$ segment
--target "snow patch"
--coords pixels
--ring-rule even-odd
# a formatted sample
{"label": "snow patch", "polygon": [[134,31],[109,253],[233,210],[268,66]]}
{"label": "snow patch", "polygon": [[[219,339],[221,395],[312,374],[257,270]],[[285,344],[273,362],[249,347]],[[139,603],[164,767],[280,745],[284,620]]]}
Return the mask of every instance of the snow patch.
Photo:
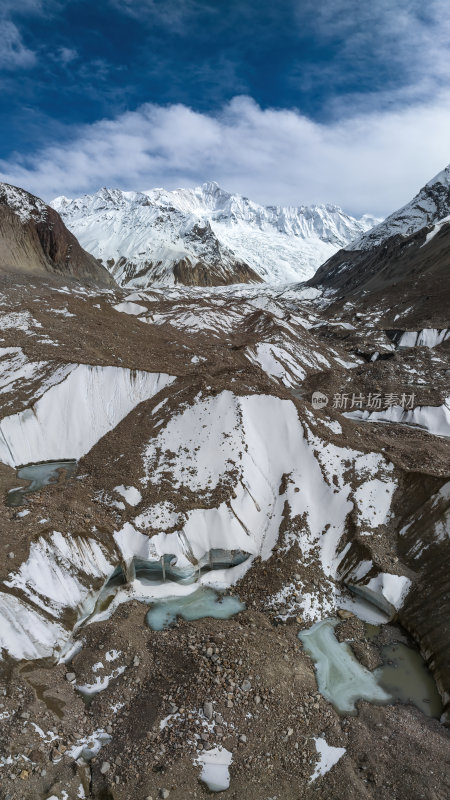
{"label": "snow patch", "polygon": [[222,746],[219,746],[201,753],[195,763],[203,765],[199,780],[203,781],[211,792],[219,792],[227,790],[230,785],[229,767],[232,762],[232,753]]}
{"label": "snow patch", "polygon": [[147,307],[134,302],[127,301],[114,305],[113,308],[117,311],[131,315],[139,315],[148,311]]}
{"label": "snow patch", "polygon": [[122,485],[114,487],[114,491],[115,491],[122,496],[129,505],[134,506],[138,505],[142,500],[142,496],[138,489],[132,486],[127,486]]}
{"label": "snow patch", "polygon": [[346,753],[346,748],[340,747],[335,747],[328,745],[325,739],[320,737],[314,737],[316,750],[320,757],[319,761],[316,766],[313,774],[310,779],[310,783],[314,782],[317,778],[326,774],[340,759]]}
{"label": "snow patch", "polygon": [[411,580],[405,576],[401,576],[387,573],[380,573],[367,583],[367,587],[371,590],[382,595],[396,610],[400,609],[403,604],[404,600],[410,589],[411,585]]}

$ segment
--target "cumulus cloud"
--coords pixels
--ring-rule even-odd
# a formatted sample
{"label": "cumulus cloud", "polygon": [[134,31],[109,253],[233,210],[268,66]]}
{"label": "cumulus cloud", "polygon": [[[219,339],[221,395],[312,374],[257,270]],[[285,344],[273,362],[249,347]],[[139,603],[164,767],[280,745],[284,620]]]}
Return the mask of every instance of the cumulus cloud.
{"label": "cumulus cloud", "polygon": [[157,187],[193,186],[207,180],[215,180],[228,190],[238,192],[264,204],[295,204],[334,201],[355,215],[368,212],[383,216],[404,203],[430,178],[448,163],[448,131],[450,127],[450,91],[427,102],[420,102],[403,109],[367,113],[326,124],[313,121],[296,110],[262,109],[249,97],[236,97],[216,114],[199,113],[183,105],[162,106],[147,104],[117,117],[81,127],[67,141],[48,146],[27,158],[18,157],[0,163],[0,179],[21,186],[47,199],[60,194],[73,195],[97,190],[102,185],[131,189],[147,189]]}

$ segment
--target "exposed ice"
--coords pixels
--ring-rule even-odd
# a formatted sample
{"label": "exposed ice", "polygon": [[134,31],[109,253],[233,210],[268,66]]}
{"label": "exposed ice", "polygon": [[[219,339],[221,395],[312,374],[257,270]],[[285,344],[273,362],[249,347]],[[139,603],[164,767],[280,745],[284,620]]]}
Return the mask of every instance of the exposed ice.
{"label": "exposed ice", "polygon": [[[77,609],[79,622],[110,617],[119,604],[135,597],[147,602],[169,596],[188,597],[201,585],[223,590],[235,583],[251,566],[252,560],[202,573],[198,563],[212,550],[234,551],[268,559],[279,539],[280,525],[287,523],[280,543],[283,552],[297,542],[305,565],[314,558],[331,582],[322,595],[302,591],[302,610],[310,620],[333,612],[338,596],[332,585],[345,551],[340,544],[349,512],[353,512],[361,533],[374,534],[387,520],[395,484],[390,463],[380,454],[366,454],[324,442],[300,421],[295,404],[271,395],[236,396],[228,390],[213,396],[198,394],[191,405],[182,405],[178,413],[168,418],[163,411],[160,430],[143,445],[143,475],[139,487],[160,486],[169,473],[171,489],[195,493],[199,505],[181,513],[175,499],[148,506],[111,536],[111,552],[94,551],[92,542],[55,532],[32,543],[28,558],[8,579],[8,585],[42,607],[57,621],[65,608]],[[168,384],[173,378],[110,368],[115,373],[89,386],[89,371],[103,368],[85,368],[93,411],[81,411],[65,386],[81,367],[74,366],[68,377],[47,391],[30,414],[49,435],[25,440],[27,418],[14,445],[24,459],[20,447],[49,448],[73,412],[84,450],[88,434],[93,440],[101,435],[99,419],[104,409],[94,391],[101,384],[100,396],[125,385],[111,401],[114,413],[107,424],[114,425],[130,406]],[[134,578],[137,561],[158,563],[166,557],[174,560],[176,570],[198,570],[199,584],[166,583]],[[28,645],[22,640],[33,626],[28,616],[30,612],[21,600],[19,646],[10,632],[13,652],[31,651],[37,657],[66,642],[69,634],[62,626],[52,627],[42,639],[43,651],[33,637]],[[120,561],[127,569],[126,585],[118,587],[107,610],[94,610],[100,582],[107,580]],[[141,502],[141,491],[134,486],[120,485],[114,489],[130,503]],[[226,498],[214,506],[210,499],[216,487],[222,487]],[[75,431],[68,431],[66,440],[82,449]],[[83,412],[93,425],[80,426]],[[289,524],[294,517],[302,520],[301,528]],[[39,402],[47,403],[46,414],[41,413]],[[144,533],[149,529],[154,534],[151,539]],[[54,405],[47,399],[55,392]],[[138,381],[138,392],[130,386]],[[17,421],[21,413],[7,419]],[[40,625],[49,625],[42,616]]]}
{"label": "exposed ice", "polygon": [[59,382],[63,376],[48,362],[30,362],[20,347],[5,347],[0,349],[0,395],[16,394],[34,384],[39,395],[43,394],[47,388],[55,382]]}
{"label": "exposed ice", "polygon": [[[299,543],[306,556],[316,546],[320,546],[325,571],[330,570],[336,555],[335,546],[343,530],[346,516],[352,507],[349,497],[350,485],[344,485],[339,489],[326,481],[313,449],[306,438],[293,402],[266,395],[238,397],[226,390],[214,398],[198,399],[196,403],[172,417],[144,451],[147,483],[158,483],[162,474],[170,467],[173,486],[185,486],[195,492],[208,491],[222,482],[233,485],[235,497],[217,507],[188,511],[183,530],[195,556],[201,556],[211,548],[219,547],[231,550],[243,550],[267,560],[277,539],[287,499],[292,516],[306,514],[306,526]],[[180,548],[175,535],[161,533],[153,539],[160,552],[178,553]],[[284,474],[290,476],[285,493],[280,494],[279,488]],[[344,459],[350,451],[340,451]]]}
{"label": "exposed ice", "polygon": [[446,437],[450,437],[450,398],[449,396],[441,406],[418,406],[411,410],[405,410],[401,405],[394,405],[382,410],[372,412],[359,410],[343,413],[346,418],[368,422],[389,423],[394,423],[421,428],[432,434]]}
{"label": "exposed ice", "polygon": [[398,348],[406,348],[418,346],[433,348],[450,338],[450,328],[440,329],[425,328],[418,331],[411,331],[395,332],[395,337],[393,340]]}
{"label": "exposed ice", "polygon": [[85,598],[91,588],[80,580],[80,574],[97,578],[103,578],[110,574],[113,568],[107,559],[101,546],[96,540],[77,536],[65,536],[59,532],[53,532],[49,538],[40,537],[37,541],[31,543],[28,559],[21,564],[17,572],[11,573],[4,584],[10,588],[20,589],[36,606],[43,608],[53,617],[58,617],[65,607],[76,608]]}
{"label": "exposed ice", "polygon": [[51,656],[57,642],[63,642],[68,638],[68,634],[61,624],[50,621],[44,617],[36,610],[12,594],[0,592],[0,616],[1,620],[0,633],[0,653],[3,648],[12,658],[29,660]]}
{"label": "exposed ice", "polygon": [[306,377],[306,372],[300,365],[296,359],[288,352],[286,348],[278,345],[267,342],[260,342],[253,347],[248,349],[247,356],[251,362],[256,364],[271,377],[280,381],[284,386],[291,387],[302,381]]}
{"label": "exposed ice", "polygon": [[151,373],[110,366],[103,367],[80,364],[74,365],[68,375],[56,385],[52,387],[30,408],[0,420],[0,461],[10,466],[62,459],[78,459],[87,453],[95,443],[118,424],[139,403],[150,398],[175,380],[167,374]]}

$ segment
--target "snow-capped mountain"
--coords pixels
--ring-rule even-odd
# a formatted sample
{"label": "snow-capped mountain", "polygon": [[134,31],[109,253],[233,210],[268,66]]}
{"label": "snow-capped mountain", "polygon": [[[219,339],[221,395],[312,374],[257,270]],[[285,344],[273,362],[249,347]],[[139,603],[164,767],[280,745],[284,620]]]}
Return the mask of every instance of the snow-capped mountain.
{"label": "snow-capped mountain", "polygon": [[375,303],[381,308],[408,309],[408,323],[415,326],[414,317],[415,313],[422,319],[434,319],[437,323],[436,328],[447,329],[450,292],[448,277],[450,244],[450,165],[425,185],[411,201],[358,240],[343,248],[322,265],[309,283],[313,286],[331,290],[330,297],[334,295],[338,303],[357,295],[361,305],[371,306]]}
{"label": "snow-capped mountain", "polygon": [[261,206],[244,197],[226,192],[213,181],[195,189],[179,189],[172,191],[158,189],[142,192],[130,192],[103,188],[95,194],[73,199],[58,197],[52,203],[85,248],[109,268],[119,284],[142,289],[152,284],[182,284],[215,285],[240,282],[291,281],[309,278],[317,267],[339,249],[372,227],[378,220],[367,215],[358,220],[350,216],[334,205],[287,207]]}
{"label": "snow-capped mountain", "polygon": [[410,202],[390,215],[383,221],[354,241],[345,249],[358,250],[366,250],[376,246],[389,237],[399,234],[406,236],[416,232],[428,225],[434,224],[446,217],[450,214],[450,164],[423,186]]}

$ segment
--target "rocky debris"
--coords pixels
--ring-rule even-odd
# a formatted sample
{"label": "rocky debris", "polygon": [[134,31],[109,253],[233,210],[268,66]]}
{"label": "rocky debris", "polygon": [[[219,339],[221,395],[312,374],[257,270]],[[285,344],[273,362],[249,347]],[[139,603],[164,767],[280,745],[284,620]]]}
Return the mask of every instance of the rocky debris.
{"label": "rocky debris", "polygon": [[339,608],[338,610],[337,608],[337,615],[340,619],[344,620],[348,620],[352,619],[355,615],[347,609],[343,609]]}
{"label": "rocky debris", "polygon": [[339,642],[356,640],[360,640],[365,637],[365,623],[354,615],[352,615],[337,625],[335,629],[335,635]]}
{"label": "rocky debris", "polygon": [[378,650],[374,645],[368,642],[359,641],[355,641],[350,643],[351,648],[356,657],[360,662],[364,666],[369,670],[373,670],[382,665],[383,660]]}

